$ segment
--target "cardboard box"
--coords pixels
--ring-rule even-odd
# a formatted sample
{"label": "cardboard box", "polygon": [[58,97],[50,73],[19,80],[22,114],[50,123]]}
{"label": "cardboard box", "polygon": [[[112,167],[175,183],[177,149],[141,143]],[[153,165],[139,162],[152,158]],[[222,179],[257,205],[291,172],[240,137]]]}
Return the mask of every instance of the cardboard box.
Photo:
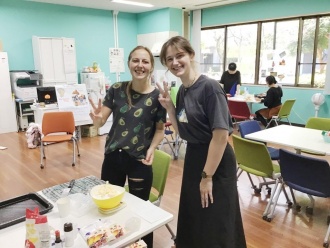
{"label": "cardboard box", "polygon": [[85,126],[81,126],[81,136],[84,137],[93,137],[97,136],[98,132],[98,128],[94,127],[96,126],[90,125],[83,125]]}

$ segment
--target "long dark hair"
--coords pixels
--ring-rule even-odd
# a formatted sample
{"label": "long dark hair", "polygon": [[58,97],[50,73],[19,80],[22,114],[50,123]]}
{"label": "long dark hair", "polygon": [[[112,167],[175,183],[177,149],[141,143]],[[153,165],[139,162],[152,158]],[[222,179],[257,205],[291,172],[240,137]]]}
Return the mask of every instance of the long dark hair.
{"label": "long dark hair", "polygon": [[274,76],[271,75],[266,77],[266,81],[268,85],[276,84],[277,82]]}
{"label": "long dark hair", "polygon": [[[150,75],[150,77],[154,69],[154,64],[155,64],[153,55],[149,48],[142,46],[137,46],[131,51],[128,57],[128,61],[127,62],[129,66],[129,63],[132,58],[132,54],[136,51],[141,49],[147,51],[150,57],[151,66]],[[130,92],[132,88],[132,82],[130,81],[127,86],[126,91],[128,105],[131,107],[133,107],[132,102],[131,94]]]}

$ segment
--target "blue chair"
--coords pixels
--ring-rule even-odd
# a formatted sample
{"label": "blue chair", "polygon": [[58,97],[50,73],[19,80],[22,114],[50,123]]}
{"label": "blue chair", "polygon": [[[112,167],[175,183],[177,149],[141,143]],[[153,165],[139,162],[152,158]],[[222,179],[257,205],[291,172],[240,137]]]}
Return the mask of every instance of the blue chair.
{"label": "blue chair", "polygon": [[[330,169],[329,164],[326,160],[322,159],[305,156],[280,149],[280,160],[281,174],[283,183],[290,187],[293,203],[296,210],[299,211],[301,207],[297,204],[293,193],[293,189],[307,194],[311,200],[311,206],[306,206],[306,212],[309,214],[313,214],[314,200],[312,196],[327,198],[330,198]],[[330,215],[327,219],[328,229],[324,240],[323,247],[329,247],[330,221]]]}
{"label": "blue chair", "polygon": [[[239,131],[241,135],[242,138],[245,138],[245,136],[251,133],[258,132],[256,131],[261,131],[261,128],[258,122],[259,121],[251,120],[250,121],[246,121],[239,123]],[[272,160],[279,160],[279,149],[267,146],[267,149],[269,153]],[[265,145],[267,145],[266,142]]]}

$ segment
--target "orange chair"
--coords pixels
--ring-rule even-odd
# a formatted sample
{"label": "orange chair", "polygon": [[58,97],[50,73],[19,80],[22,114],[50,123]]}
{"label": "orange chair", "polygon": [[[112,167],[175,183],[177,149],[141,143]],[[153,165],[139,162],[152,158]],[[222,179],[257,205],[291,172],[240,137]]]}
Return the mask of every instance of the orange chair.
{"label": "orange chair", "polygon": [[244,101],[238,101],[228,100],[228,107],[231,115],[234,120],[235,123],[237,123],[237,120],[248,120],[253,118],[254,116],[254,114],[252,114],[251,115],[250,110],[246,102]]}
{"label": "orange chair", "polygon": [[44,136],[41,140],[40,155],[41,153],[41,163],[40,167],[44,169],[43,160],[45,158],[44,143],[56,143],[68,141],[73,141],[73,159],[72,166],[75,166],[75,155],[76,153],[75,148],[77,146],[78,156],[80,156],[78,144],[76,138],[74,137],[75,127],[74,117],[72,112],[63,112],[48,112],[44,113],[42,121],[42,132]]}

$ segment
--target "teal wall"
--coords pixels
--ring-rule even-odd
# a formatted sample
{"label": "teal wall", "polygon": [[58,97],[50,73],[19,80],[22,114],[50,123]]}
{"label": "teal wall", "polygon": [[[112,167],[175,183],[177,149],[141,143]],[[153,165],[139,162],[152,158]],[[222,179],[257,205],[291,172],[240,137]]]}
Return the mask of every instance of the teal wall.
{"label": "teal wall", "polygon": [[170,11],[169,7],[164,9],[162,9],[154,11],[145,12],[137,14],[137,18],[138,34],[144,34],[156,32],[169,31],[170,29],[170,23],[169,19]]}
{"label": "teal wall", "polygon": [[[32,36],[49,37],[66,37],[75,39],[76,47],[77,67],[79,73],[84,66],[91,66],[94,61],[98,62],[101,68],[113,83],[116,79],[116,74],[110,73],[108,52],[109,48],[113,48],[115,43],[114,38],[113,16],[112,11],[92,9],[42,3],[19,0],[0,0],[0,39],[3,44],[3,49],[8,53],[10,70],[30,70],[34,69],[34,65],[32,45]],[[137,34],[166,31],[177,31],[181,34],[182,26],[182,20],[178,21],[180,17],[181,10],[165,8],[160,10],[147,12],[139,14],[135,14],[119,12],[117,18],[119,37],[119,47],[124,48],[126,72],[121,74],[120,80],[128,80],[131,78],[126,63],[126,59],[129,53],[137,44]]]}
{"label": "teal wall", "polygon": [[[94,61],[98,62],[102,70],[114,82],[115,78],[115,74],[110,74],[108,52],[109,48],[114,47],[114,32],[112,11],[99,10],[57,5],[17,0],[1,0],[0,9],[0,39],[3,44],[3,49],[8,53],[10,70],[19,70],[34,69],[34,64],[32,46],[32,35],[44,37],[62,37],[75,38],[76,47],[77,67],[79,73],[83,66],[91,66]],[[136,14],[122,13],[118,13],[119,46],[124,48],[126,58],[130,50],[137,45],[137,27]],[[131,78],[127,66],[126,73],[121,75],[121,80],[127,80]]]}
{"label": "teal wall", "polygon": [[330,0],[298,0],[251,0],[251,1],[228,5],[221,7],[216,7],[202,10],[202,27],[207,27],[228,24],[239,23],[280,18],[284,18],[303,15],[310,15],[330,12]]}
{"label": "teal wall", "polygon": [[138,34],[144,34],[156,32],[171,31],[175,31],[182,35],[182,9],[165,8],[159,10],[141,13],[137,14],[137,18]]}
{"label": "teal wall", "polygon": [[181,9],[175,9],[171,8],[170,11],[170,31],[175,31],[182,35],[183,31],[183,14]]}
{"label": "teal wall", "polygon": [[[252,0],[253,1],[244,2],[220,7],[216,7],[202,10],[202,27],[208,27],[239,23],[290,17],[296,16],[317,14],[324,13],[330,14],[330,0],[315,0],[317,1],[305,0]],[[312,95],[319,92],[321,93],[324,91],[317,89],[287,87],[283,87],[284,96],[283,97],[283,101],[294,98],[296,101],[291,114],[290,119],[293,123],[301,124],[305,124],[308,118],[315,115],[314,105],[312,104],[311,99]],[[318,115],[320,117],[330,118],[330,95],[325,95],[325,103],[320,108]],[[250,93],[259,93],[267,91],[267,86],[254,86],[248,85]],[[261,104],[252,104],[253,111],[265,106]]]}

